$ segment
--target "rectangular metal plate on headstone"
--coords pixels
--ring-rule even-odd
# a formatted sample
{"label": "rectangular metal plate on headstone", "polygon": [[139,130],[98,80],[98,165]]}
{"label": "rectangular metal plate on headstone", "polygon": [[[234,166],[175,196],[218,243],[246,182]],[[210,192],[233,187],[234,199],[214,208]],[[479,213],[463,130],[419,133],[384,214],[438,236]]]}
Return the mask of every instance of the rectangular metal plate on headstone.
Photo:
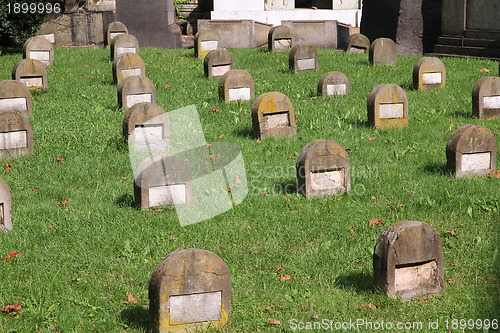
{"label": "rectangular metal plate on headstone", "polygon": [[418,289],[422,287],[431,286],[436,283],[437,275],[437,265],[435,260],[421,264],[409,265],[404,267],[396,268],[394,277],[395,289],[397,292]]}
{"label": "rectangular metal plate on headstone", "polygon": [[291,44],[291,39],[278,39],[274,40],[274,48],[277,49],[283,49],[290,48]]}
{"label": "rectangular metal plate on headstone", "polygon": [[229,64],[225,65],[216,65],[212,66],[212,76],[220,76],[224,75],[227,71],[231,70],[231,65]]}
{"label": "rectangular metal plate on headstone", "polygon": [[233,101],[240,100],[246,101],[251,99],[251,91],[250,87],[244,87],[240,88],[230,88],[228,89],[229,101]]}
{"label": "rectangular metal plate on headstone", "polygon": [[346,93],[346,85],[344,84],[336,84],[334,85],[327,85],[327,95],[345,95]]}
{"label": "rectangular metal plate on headstone", "polygon": [[151,103],[152,99],[152,94],[150,93],[147,93],[143,94],[127,94],[126,97],[126,107],[129,108],[139,103]]}
{"label": "rectangular metal plate on headstone", "polygon": [[0,133],[0,149],[4,150],[7,149],[23,148],[27,148],[27,131],[22,131],[4,132]]}
{"label": "rectangular metal plate on headstone", "polygon": [[186,184],[174,184],[172,185],[161,186],[153,187],[149,188],[149,207],[159,206],[163,206],[179,204],[184,204],[186,201]]}
{"label": "rectangular metal plate on headstone", "polygon": [[267,114],[263,114],[262,128],[267,129],[290,126],[289,116],[289,112],[287,111],[283,111],[283,112]]}
{"label": "rectangular metal plate on headstone", "polygon": [[482,153],[470,153],[462,154],[462,159],[461,170],[462,172],[479,170],[483,170],[490,169],[491,157],[491,152],[484,152]]}
{"label": "rectangular metal plate on headstone", "polygon": [[115,57],[118,57],[120,54],[125,53],[137,53],[137,51],[135,47],[118,47],[116,53]]}
{"label": "rectangular metal plate on headstone", "polygon": [[17,97],[15,98],[8,98],[0,99],[0,110],[5,111],[26,111],[27,109],[27,101],[25,97]]}
{"label": "rectangular metal plate on headstone", "polygon": [[55,43],[55,35],[53,34],[44,34],[46,35],[41,35],[38,37],[42,37],[46,39],[52,43]]}
{"label": "rectangular metal plate on headstone", "polygon": [[211,321],[216,321],[221,319],[222,294],[221,290],[216,292],[203,293],[177,296],[170,296],[169,300],[170,318],[171,325],[173,323],[184,324],[197,323]]}
{"label": "rectangular metal plate on headstone", "polygon": [[427,85],[434,84],[441,84],[442,82],[442,73],[440,72],[428,72],[422,74],[422,83]]}
{"label": "rectangular metal plate on headstone", "polygon": [[498,96],[484,96],[483,99],[483,108],[486,109],[500,109],[500,95],[496,95]]}
{"label": "rectangular metal plate on headstone", "polygon": [[298,59],[297,62],[297,66],[298,70],[304,70],[315,69],[315,59],[313,58],[309,58],[311,59]]}
{"label": "rectangular metal plate on headstone", "polygon": [[149,125],[144,127],[139,127],[139,126],[134,129],[134,145],[145,145],[160,141],[163,141],[163,124],[157,124],[151,125],[147,124]]}
{"label": "rectangular metal plate on headstone", "polygon": [[24,83],[28,88],[33,87],[43,87],[43,77],[39,76],[41,77],[22,77],[20,78],[20,82]]}
{"label": "rectangular metal plate on headstone", "polygon": [[383,103],[379,105],[379,116],[381,119],[394,118],[403,118],[404,114],[404,104],[402,103]]}
{"label": "rectangular metal plate on headstone", "polygon": [[130,69],[125,69],[121,70],[122,75],[123,79],[124,79],[131,76],[138,76],[142,75],[142,73],[141,68],[132,68]]}
{"label": "rectangular metal plate on headstone", "polygon": [[317,172],[310,172],[311,186],[311,190],[324,190],[331,189],[337,187],[344,187],[344,169],[336,169],[338,170],[333,170]]}
{"label": "rectangular metal plate on headstone", "polygon": [[124,32],[110,32],[110,37],[112,41],[116,36],[126,33]]}
{"label": "rectangular metal plate on headstone", "polygon": [[218,48],[218,41],[216,40],[212,40],[214,41],[204,41],[200,42],[201,49],[204,50],[208,51],[209,50],[214,50]]}

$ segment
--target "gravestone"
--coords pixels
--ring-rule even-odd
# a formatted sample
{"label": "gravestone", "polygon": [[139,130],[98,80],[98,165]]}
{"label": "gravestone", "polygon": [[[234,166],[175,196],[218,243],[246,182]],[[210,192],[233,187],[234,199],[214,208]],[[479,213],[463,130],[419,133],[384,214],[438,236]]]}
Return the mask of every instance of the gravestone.
{"label": "gravestone", "polygon": [[182,204],[190,205],[192,201],[193,195],[192,182],[193,180],[191,171],[188,165],[180,157],[173,155],[159,154],[155,154],[148,157],[140,163],[135,173],[134,190],[135,204],[142,209],[158,206],[164,206]]}
{"label": "gravestone", "polygon": [[118,107],[120,108],[124,107],[124,108],[128,109],[135,105],[139,103],[156,103],[156,91],[155,87],[153,83],[149,78],[142,76],[131,76],[124,79],[119,86],[118,91]]}
{"label": "gravestone", "polygon": [[115,58],[124,53],[132,53],[139,54],[139,44],[135,36],[128,34],[120,34],[113,39],[110,46],[111,61],[117,59]]}
{"label": "gravestone", "polygon": [[[218,32],[221,38],[221,42],[218,48],[258,48],[267,45],[268,34],[273,25],[247,19],[230,19],[216,20],[198,19],[197,22],[198,31],[207,28],[213,29]],[[241,6],[241,1],[233,2]]]}
{"label": "gravestone", "polygon": [[46,39],[42,37],[31,37],[24,43],[23,50],[23,59],[35,59],[41,62],[46,66],[53,66],[54,49],[53,44]]}
{"label": "gravestone", "polygon": [[204,59],[207,54],[211,51],[219,48],[221,43],[221,39],[219,33],[215,30],[209,28],[205,28],[197,32],[194,38],[194,47],[195,57],[200,59]]}
{"label": "gravestone", "polygon": [[275,26],[269,31],[268,38],[268,48],[269,52],[282,52],[289,51],[293,46],[293,33],[292,28],[285,26]]}
{"label": "gravestone", "polygon": [[233,55],[228,51],[224,49],[211,50],[205,57],[204,62],[204,76],[210,79],[214,77],[220,77],[226,73],[226,72],[235,68],[235,63]]}
{"label": "gravestone", "polygon": [[402,221],[388,227],[380,236],[374,248],[373,261],[374,279],[375,285],[392,298],[400,298],[403,302],[417,296],[440,294],[444,288],[443,256],[440,238],[434,229],[428,224],[418,221]]}
{"label": "gravestone", "polygon": [[368,38],[364,35],[359,33],[356,33],[349,36],[344,46],[344,51],[348,53],[368,53],[370,48],[370,42]]}
{"label": "gravestone", "polygon": [[205,331],[208,327],[220,329],[228,322],[231,312],[231,281],[229,269],[222,259],[211,251],[191,248],[171,252],[155,269],[151,277],[149,285],[150,315],[150,322],[151,332],[157,333],[164,332],[192,332]]}
{"label": "gravestone", "polygon": [[121,35],[122,34],[128,34],[128,30],[126,26],[121,22],[117,21],[114,21],[107,26],[106,31],[106,44],[108,48],[111,44],[112,40],[117,36]]}
{"label": "gravestone", "polygon": [[325,74],[321,77],[317,87],[317,94],[323,98],[328,97],[332,97],[338,95],[348,95],[350,92],[350,83],[346,75],[340,72],[335,71],[333,72],[329,72]]}
{"label": "gravestone", "polygon": [[408,126],[408,102],[406,94],[402,88],[394,84],[381,84],[372,89],[367,99],[368,125],[374,127],[381,129],[390,128],[402,128]]}
{"label": "gravestone", "polygon": [[129,141],[130,135],[134,133],[130,143],[132,145],[137,149],[142,150],[146,150],[153,145],[155,149],[161,150],[164,146],[165,149],[169,147],[170,141],[170,129],[168,118],[164,109],[158,105],[153,103],[139,103],[128,109],[124,116],[122,128],[123,141],[125,142]]}
{"label": "gravestone", "polygon": [[36,32],[36,36],[38,37],[42,37],[46,39],[50,42],[51,42],[53,46],[57,46],[56,35],[56,30],[54,25],[50,24],[43,24],[41,28]]}
{"label": "gravestone", "polygon": [[495,136],[488,128],[476,125],[467,124],[459,127],[452,133],[447,143],[446,150],[447,166],[447,170],[453,174],[458,178],[484,174],[494,172],[496,167],[496,156],[497,148]]}
{"label": "gravestone", "polygon": [[124,53],[114,59],[112,67],[113,69],[113,75],[114,83],[120,85],[123,80],[128,77],[133,76],[140,76],[145,77],[145,65],[143,60],[138,54],[132,53]]}
{"label": "gravestone", "polygon": [[489,77],[484,77],[478,80],[474,86],[472,93],[472,101],[473,115],[476,117],[490,119],[493,117],[500,117],[500,77],[487,76]]}
{"label": "gravestone", "polygon": [[252,107],[252,120],[254,136],[262,140],[271,137],[277,138],[284,137],[292,137],[296,135],[295,118],[292,104],[290,100],[285,94],[278,92],[269,92],[261,95],[256,99]]}
{"label": "gravestone", "polygon": [[311,142],[302,149],[297,160],[296,166],[297,176],[297,185],[298,193],[308,198],[330,196],[350,190],[350,167],[348,153],[337,141],[321,139],[323,140],[316,140]]}
{"label": "gravestone", "polygon": [[32,128],[28,120],[23,114],[16,111],[0,111],[0,157],[7,158],[16,157],[25,154],[33,154],[33,137]]}
{"label": "gravestone", "polygon": [[293,47],[290,52],[289,57],[289,66],[290,70],[295,72],[308,71],[318,71],[318,55],[317,50],[315,47],[308,45],[299,45]]}
{"label": "gravestone", "polygon": [[23,59],[16,63],[12,71],[12,79],[17,80],[25,84],[27,88],[32,89],[41,89],[46,90],[48,86],[47,79],[47,72],[45,67],[39,60],[33,59]]}
{"label": "gravestone", "polygon": [[414,65],[413,72],[413,88],[416,90],[433,90],[433,89],[445,87],[446,75],[446,70],[444,65],[438,58],[432,57],[423,57]]}
{"label": "gravestone", "polygon": [[32,117],[32,105],[31,94],[29,90],[26,85],[16,80],[5,80],[0,82],[0,111],[16,111],[22,113],[26,117]]}
{"label": "gravestone", "polygon": [[8,231],[12,230],[12,225],[11,204],[11,194],[9,189],[6,183],[0,178],[0,231]]}
{"label": "gravestone", "polygon": [[237,101],[249,101],[254,98],[254,81],[252,77],[248,71],[234,69],[227,72],[221,77],[218,88],[219,92],[220,99],[226,102]]}
{"label": "gravestone", "polygon": [[397,49],[396,45],[392,39],[386,38],[377,38],[371,45],[369,51],[369,60],[370,64],[375,65],[380,65],[395,66],[397,63]]}
{"label": "gravestone", "polygon": [[343,46],[346,40],[345,33],[350,34],[350,26],[341,24],[335,20],[290,20],[282,19],[281,25],[289,27],[294,31],[294,46],[303,45],[310,45],[317,48],[323,48],[336,49]]}

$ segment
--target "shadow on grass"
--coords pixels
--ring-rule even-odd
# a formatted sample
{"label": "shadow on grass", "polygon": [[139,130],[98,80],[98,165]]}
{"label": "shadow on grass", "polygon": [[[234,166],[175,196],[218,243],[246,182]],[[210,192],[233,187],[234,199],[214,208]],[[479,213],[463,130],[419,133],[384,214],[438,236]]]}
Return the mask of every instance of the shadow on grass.
{"label": "shadow on grass", "polygon": [[256,139],[253,134],[253,130],[252,127],[247,127],[249,126],[242,128],[237,128],[239,129],[235,130],[235,134],[242,137],[248,138],[252,140]]}
{"label": "shadow on grass", "polygon": [[120,315],[121,319],[125,324],[131,328],[138,329],[142,329],[147,332],[149,332],[149,311],[140,306],[136,305],[135,307],[124,309],[126,310],[121,311]]}
{"label": "shadow on grass", "polygon": [[427,172],[427,173],[441,175],[446,175],[447,173],[446,168],[446,164],[441,163],[437,163],[433,162],[435,163],[430,163],[426,164],[423,168],[423,170]]}
{"label": "shadow on grass", "polygon": [[271,189],[273,194],[279,194],[284,195],[289,194],[293,194],[297,192],[297,183],[296,185],[297,180],[295,179],[290,179],[287,181],[279,183],[275,183]]}
{"label": "shadow on grass", "polygon": [[371,293],[375,293],[376,289],[373,283],[373,274],[368,274],[364,272],[349,273],[351,274],[337,276],[335,280],[337,286],[356,291],[357,292]]}
{"label": "shadow on grass", "polygon": [[415,90],[413,88],[413,82],[411,82],[407,83],[409,82],[402,84],[400,86],[403,90],[407,91],[411,91]]}
{"label": "shadow on grass", "polygon": [[352,125],[358,128],[371,128],[368,123],[368,120],[363,120],[357,119],[349,122]]}
{"label": "shadow on grass", "polygon": [[135,205],[134,198],[132,195],[128,194],[124,194],[115,200],[115,204],[119,206],[120,207],[128,207],[135,208]]}
{"label": "shadow on grass", "polygon": [[462,117],[467,119],[471,119],[474,118],[474,117],[471,110],[463,111],[465,110],[456,110],[458,111],[454,111],[453,114],[454,117]]}

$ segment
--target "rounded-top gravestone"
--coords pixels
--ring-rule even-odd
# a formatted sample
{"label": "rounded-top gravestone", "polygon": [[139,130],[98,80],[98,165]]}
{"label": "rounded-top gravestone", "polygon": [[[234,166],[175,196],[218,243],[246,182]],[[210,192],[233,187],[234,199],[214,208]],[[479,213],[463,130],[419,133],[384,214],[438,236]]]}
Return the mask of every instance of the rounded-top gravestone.
{"label": "rounded-top gravestone", "polygon": [[482,78],[477,81],[473,88],[472,95],[472,103],[473,115],[476,117],[489,119],[497,117],[500,117],[500,77],[487,76]]}
{"label": "rounded-top gravestone", "polygon": [[345,44],[344,45],[344,51],[348,53],[368,53],[370,48],[370,42],[368,38],[364,35],[360,33],[356,33],[349,36]]}
{"label": "rounded-top gravestone", "polygon": [[350,92],[350,83],[346,75],[340,72],[335,71],[333,72],[329,72],[325,74],[321,77],[317,87],[317,94],[323,98],[328,97],[332,97],[338,95],[348,95]]}
{"label": "rounded-top gravestone", "polygon": [[128,34],[120,34],[113,39],[111,43],[110,48],[111,60],[113,61],[115,58],[124,53],[134,53],[139,54],[139,44],[135,36]]}
{"label": "rounded-top gravestone", "polygon": [[[136,149],[155,150],[167,149],[169,146],[169,137],[170,133],[169,128],[169,122],[168,117],[164,109],[157,104],[151,103],[138,103],[125,112],[122,128],[123,129],[122,134],[124,142],[131,141],[129,145],[133,145]],[[129,136],[133,133],[132,137]]]}
{"label": "rounded-top gravestone", "polygon": [[23,59],[16,63],[12,71],[12,79],[17,80],[25,84],[27,88],[32,89],[41,89],[46,90],[48,87],[47,76],[47,72],[45,67],[39,60],[33,59]]}
{"label": "rounded-top gravestone", "polygon": [[413,88],[416,90],[433,90],[433,89],[445,87],[446,75],[446,70],[444,64],[438,58],[432,57],[423,57],[417,61],[413,69]]}
{"label": "rounded-top gravestone", "polygon": [[245,70],[240,70],[234,69],[227,72],[221,77],[218,88],[219,92],[219,97],[227,103],[228,102],[240,100],[243,101],[248,101],[254,98],[254,81],[252,77],[249,72]]}
{"label": "rounded-top gravestone", "polygon": [[5,80],[0,82],[0,111],[16,111],[24,114],[25,117],[32,117],[32,103],[31,94],[29,90],[24,83],[16,80]]}
{"label": "rounded-top gravestone", "polygon": [[119,85],[126,78],[132,76],[141,76],[145,77],[145,65],[143,60],[138,54],[132,53],[124,53],[114,59],[112,67],[114,83]]}
{"label": "rounded-top gravestone", "polygon": [[394,84],[381,84],[372,89],[367,99],[368,125],[377,128],[402,128],[408,126],[408,100],[406,94],[402,88]]}
{"label": "rounded-top gravestone", "polygon": [[282,52],[289,51],[293,46],[293,31],[291,27],[278,25],[274,27],[269,31],[268,36],[268,48],[269,52]]}
{"label": "rounded-top gravestone", "polygon": [[12,230],[12,225],[11,204],[11,194],[9,189],[6,183],[0,178],[0,230],[8,231]]}
{"label": "rounded-top gravestone", "polygon": [[25,41],[23,48],[23,58],[28,59],[34,59],[38,60],[45,66],[52,66],[54,58],[54,45],[45,38],[41,37],[32,37]]}
{"label": "rounded-top gravestone", "polygon": [[139,103],[156,103],[156,91],[154,83],[148,78],[144,76],[131,76],[124,79],[119,86],[117,94],[118,98],[118,104],[119,108],[123,107],[127,109]]}
{"label": "rounded-top gravestone", "polygon": [[369,51],[369,60],[370,64],[375,65],[382,65],[395,66],[397,63],[397,47],[395,43],[392,39],[386,38],[378,38],[372,42]]}
{"label": "rounded-top gravestone", "polygon": [[296,135],[295,118],[292,104],[290,100],[285,94],[278,92],[269,92],[261,95],[256,99],[252,107],[252,121],[254,136],[263,140],[270,137],[278,138],[283,137],[291,137]]}
{"label": "rounded-top gravestone", "polygon": [[126,26],[121,22],[118,21],[114,21],[107,26],[106,31],[106,44],[109,48],[113,39],[117,36],[123,34],[128,34],[128,30]]}
{"label": "rounded-top gravestone", "polygon": [[33,154],[34,150],[33,143],[33,137],[32,128],[28,120],[23,114],[16,111],[0,111],[0,157],[5,158],[15,157],[26,154]]}
{"label": "rounded-top gravestone", "polygon": [[219,48],[221,43],[221,39],[219,34],[216,30],[208,28],[204,28],[197,32],[194,38],[194,47],[195,57],[203,60],[210,51],[215,50]]}
{"label": "rounded-top gravestone", "polygon": [[289,57],[289,66],[290,70],[294,72],[309,71],[318,71],[318,55],[316,47],[308,45],[299,45],[293,47],[290,52]]}
{"label": "rounded-top gravestone", "polygon": [[226,73],[226,72],[235,68],[235,63],[233,55],[228,51],[224,49],[218,49],[210,51],[205,57],[204,62],[204,76],[210,79],[214,77],[220,77]]}

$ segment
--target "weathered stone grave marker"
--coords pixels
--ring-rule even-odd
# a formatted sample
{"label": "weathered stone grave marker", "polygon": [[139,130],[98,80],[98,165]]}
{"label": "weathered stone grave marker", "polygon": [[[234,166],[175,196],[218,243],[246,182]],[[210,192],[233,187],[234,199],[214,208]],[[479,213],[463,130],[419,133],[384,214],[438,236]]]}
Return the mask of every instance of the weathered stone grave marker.
{"label": "weathered stone grave marker", "polygon": [[330,196],[350,190],[350,167],[348,153],[337,141],[323,139],[317,140],[311,142],[302,149],[297,160],[296,168],[297,174],[297,187],[298,193],[309,199],[315,197]]}
{"label": "weathered stone grave marker", "polygon": [[493,117],[500,117],[500,77],[487,76],[489,77],[484,77],[478,80],[474,86],[472,93],[472,101],[473,115],[479,118],[484,118],[489,119]]}
{"label": "weathered stone grave marker", "polygon": [[406,94],[402,88],[394,84],[381,84],[372,89],[367,99],[368,125],[374,127],[382,129],[391,127],[402,128],[408,126],[408,102]]}
{"label": "weathered stone grave marker", "polygon": [[263,140],[270,137],[280,138],[281,137],[291,137],[296,135],[295,118],[292,104],[290,100],[285,94],[278,92],[269,92],[261,95],[256,99],[252,107],[252,120],[254,136]]}
{"label": "weathered stone grave marker", "polygon": [[46,39],[42,37],[31,37],[24,43],[23,50],[23,58],[28,59],[35,59],[40,61],[43,65],[48,66],[53,66],[54,49],[53,44]]}
{"label": "weathered stone grave marker", "polygon": [[268,38],[268,48],[269,52],[282,52],[289,51],[293,46],[293,32],[291,28],[286,26],[275,26],[269,31]]}
{"label": "weathered stone grave marker", "polygon": [[[124,142],[127,142],[130,137],[131,141],[130,144],[140,150],[148,150],[153,149],[157,151],[169,148],[170,138],[169,121],[167,116],[165,110],[156,104],[150,103],[139,103],[130,108],[125,114],[123,120],[122,133]],[[129,136],[133,133],[133,137]]]}
{"label": "weathered stone grave marker", "polygon": [[139,54],[139,44],[135,36],[128,34],[121,34],[112,40],[110,48],[111,60],[115,60],[118,56],[124,53],[134,53]]}
{"label": "weathered stone grave marker", "polygon": [[151,277],[149,285],[150,313],[150,322],[151,332],[187,332],[202,331],[209,327],[221,329],[229,320],[231,309],[231,281],[229,269],[222,259],[212,252],[200,249],[189,248],[171,252],[155,269]]}
{"label": "weathered stone grave marker", "polygon": [[106,45],[109,47],[111,44],[113,39],[117,36],[123,34],[128,34],[128,30],[126,26],[121,22],[117,21],[114,21],[107,26],[106,33],[106,37],[107,37],[106,41]]}
{"label": "weathered stone grave marker", "polygon": [[476,175],[482,175],[490,172],[494,172],[496,167],[496,156],[497,148],[495,136],[488,128],[476,125],[467,124],[459,127],[452,133],[447,143],[446,149],[447,165],[447,170],[453,174],[458,178]]}
{"label": "weathered stone grave marker", "polygon": [[31,94],[29,90],[24,83],[16,80],[5,80],[0,82],[0,111],[17,111],[24,114],[25,117],[32,117],[32,105]]}
{"label": "weathered stone grave marker", "polygon": [[0,230],[8,231],[12,230],[12,225],[11,204],[11,194],[9,189],[6,183],[0,178]]}
{"label": "weathered stone grave marker", "polygon": [[444,288],[443,257],[440,237],[429,224],[418,221],[402,221],[388,227],[380,236],[375,246],[373,258],[373,265],[375,285],[386,293],[391,298],[400,298],[405,301],[417,296],[425,295],[440,294]]}
{"label": "weathered stone grave marker", "polygon": [[413,72],[413,88],[416,90],[433,90],[433,89],[445,87],[446,75],[446,70],[444,65],[438,58],[432,57],[423,57],[414,65]]}
{"label": "weathered stone grave marker", "polygon": [[215,30],[209,28],[205,28],[197,32],[194,38],[194,47],[195,57],[203,60],[210,51],[218,49],[220,47],[221,39],[219,33]]}
{"label": "weathered stone grave marker", "polygon": [[370,48],[370,42],[368,38],[364,35],[359,33],[356,33],[349,36],[344,46],[344,51],[348,53],[368,53]]}
{"label": "weathered stone grave marker", "polygon": [[252,76],[247,71],[243,70],[238,70],[234,69],[225,73],[221,78],[218,86],[220,99],[223,100],[227,103],[228,102],[240,100],[243,101],[248,101],[254,98],[254,82]]}
{"label": "weathered stone grave marker", "polygon": [[210,79],[214,77],[220,77],[226,73],[226,72],[235,68],[235,63],[233,55],[228,51],[224,49],[211,50],[205,57],[204,62],[204,71],[205,77]]}
{"label": "weathered stone grave marker", "polygon": [[328,97],[332,97],[338,95],[348,95],[350,92],[350,83],[346,75],[340,72],[335,71],[333,72],[329,72],[325,74],[321,77],[317,87],[317,94],[323,98]]}
{"label": "weathered stone grave marker", "polygon": [[145,77],[145,65],[143,60],[138,54],[132,53],[124,53],[114,59],[112,67],[113,69],[113,75],[114,83],[119,85],[126,78],[132,76],[141,76]]}
{"label": "weathered stone grave marker", "polygon": [[56,35],[55,25],[45,24],[37,31],[36,36],[45,38],[46,39],[54,45],[55,46],[56,44],[57,46]]}
{"label": "weathered stone grave marker", "polygon": [[23,114],[16,111],[0,111],[0,157],[14,157],[26,154],[33,154],[33,135],[31,126],[28,120]]}
{"label": "weathered stone grave marker", "polygon": [[131,76],[123,79],[118,89],[118,104],[119,108],[125,107],[127,109],[139,103],[156,103],[156,91],[154,83],[148,78],[144,76],[139,76]]}
{"label": "weathered stone grave marker", "polygon": [[32,89],[41,89],[46,90],[48,86],[47,77],[47,72],[45,67],[39,60],[33,59],[23,59],[16,63],[12,71],[12,79],[17,80],[25,84],[27,88]]}
{"label": "weathered stone grave marker", "polygon": [[318,71],[318,55],[317,50],[315,47],[307,45],[299,45],[293,47],[290,52],[289,57],[289,66],[290,70],[295,72],[308,71]]}
{"label": "weathered stone grave marker", "polygon": [[397,63],[397,49],[396,45],[392,39],[386,38],[378,38],[372,42],[369,51],[369,60],[370,64],[375,65],[382,65],[395,66]]}

